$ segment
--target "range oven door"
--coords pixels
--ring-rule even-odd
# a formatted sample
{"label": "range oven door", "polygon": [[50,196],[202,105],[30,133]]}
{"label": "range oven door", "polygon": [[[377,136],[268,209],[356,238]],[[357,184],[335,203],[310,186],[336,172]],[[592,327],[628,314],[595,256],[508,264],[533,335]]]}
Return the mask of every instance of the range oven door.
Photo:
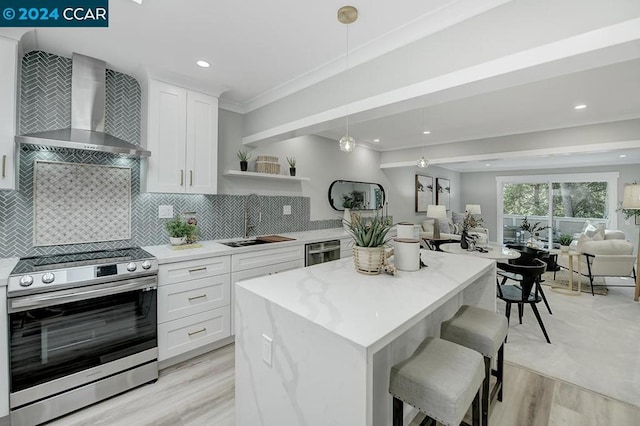
{"label": "range oven door", "polygon": [[[11,408],[25,404],[49,393],[43,389],[47,383],[58,392],[62,391],[60,384],[65,381],[64,377],[95,368],[154,348],[157,355],[157,275],[116,282],[19,297],[9,299],[10,367]],[[91,377],[84,377],[83,381],[92,381]]]}

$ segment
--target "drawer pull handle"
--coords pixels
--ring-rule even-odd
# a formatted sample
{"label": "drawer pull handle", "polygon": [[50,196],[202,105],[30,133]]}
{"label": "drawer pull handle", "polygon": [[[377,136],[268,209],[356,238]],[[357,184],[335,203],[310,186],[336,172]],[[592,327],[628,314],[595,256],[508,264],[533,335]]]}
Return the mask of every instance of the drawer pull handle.
{"label": "drawer pull handle", "polygon": [[190,186],[193,186],[193,172],[192,170],[188,171],[190,172]]}
{"label": "drawer pull handle", "polygon": [[5,178],[6,176],[6,165],[7,155],[3,155],[2,160],[2,178]]}
{"label": "drawer pull handle", "polygon": [[192,297],[188,297],[188,300],[191,301],[202,298],[206,298],[206,294],[202,294],[202,295]]}
{"label": "drawer pull handle", "polygon": [[189,269],[189,273],[192,273],[202,271],[206,271],[207,268],[205,267],[201,267],[199,268]]}
{"label": "drawer pull handle", "polygon": [[182,168],[180,171],[180,186],[183,186],[184,184],[184,171]]}
{"label": "drawer pull handle", "polygon": [[188,332],[188,335],[191,336],[192,336],[199,333],[206,332],[206,327],[205,327],[201,329],[193,332]]}

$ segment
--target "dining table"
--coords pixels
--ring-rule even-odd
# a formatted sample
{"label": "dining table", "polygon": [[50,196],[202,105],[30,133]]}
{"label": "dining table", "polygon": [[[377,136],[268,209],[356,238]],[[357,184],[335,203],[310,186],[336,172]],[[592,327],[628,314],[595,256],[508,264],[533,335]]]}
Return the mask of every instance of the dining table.
{"label": "dining table", "polygon": [[444,252],[453,254],[466,255],[495,260],[499,262],[509,262],[507,261],[520,258],[521,254],[519,251],[506,247],[498,243],[489,243],[482,246],[477,246],[470,250],[462,248],[459,242],[454,243],[446,243],[439,246],[440,250]]}

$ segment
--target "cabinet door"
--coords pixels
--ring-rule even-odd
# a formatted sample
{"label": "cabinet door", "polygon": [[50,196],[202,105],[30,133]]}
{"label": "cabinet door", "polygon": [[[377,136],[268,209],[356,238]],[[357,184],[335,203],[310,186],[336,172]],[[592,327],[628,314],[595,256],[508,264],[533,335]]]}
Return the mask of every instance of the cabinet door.
{"label": "cabinet door", "polygon": [[185,192],[185,187],[188,177],[185,169],[186,159],[186,117],[187,93],[186,89],[174,86],[160,81],[149,80],[149,102],[148,109],[149,113],[147,137],[147,148],[152,152],[148,160],[147,187],[148,192],[167,192],[174,193]]}
{"label": "cabinet door", "polygon": [[0,80],[0,189],[15,189],[15,157],[14,138],[16,134],[16,104],[17,82],[17,41],[7,39],[0,36],[0,76],[3,76]]}
{"label": "cabinet door", "polygon": [[218,99],[201,93],[188,91],[187,98],[186,169],[186,193],[213,194],[217,193],[217,168],[218,146]]}

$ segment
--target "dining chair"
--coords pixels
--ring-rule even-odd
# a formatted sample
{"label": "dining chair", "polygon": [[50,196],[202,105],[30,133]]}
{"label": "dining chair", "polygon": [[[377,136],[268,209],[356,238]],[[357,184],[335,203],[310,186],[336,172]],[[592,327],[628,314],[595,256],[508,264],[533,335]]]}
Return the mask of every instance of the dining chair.
{"label": "dining chair", "polygon": [[509,323],[511,306],[514,303],[518,305],[519,322],[522,324],[523,309],[525,304],[529,304],[535,315],[547,342],[551,343],[536,304],[543,300],[540,294],[540,277],[546,270],[547,263],[539,259],[533,259],[531,265],[525,265],[501,263],[497,263],[497,268],[503,271],[515,274],[520,277],[519,285],[497,285],[498,298],[506,302],[505,314]]}

